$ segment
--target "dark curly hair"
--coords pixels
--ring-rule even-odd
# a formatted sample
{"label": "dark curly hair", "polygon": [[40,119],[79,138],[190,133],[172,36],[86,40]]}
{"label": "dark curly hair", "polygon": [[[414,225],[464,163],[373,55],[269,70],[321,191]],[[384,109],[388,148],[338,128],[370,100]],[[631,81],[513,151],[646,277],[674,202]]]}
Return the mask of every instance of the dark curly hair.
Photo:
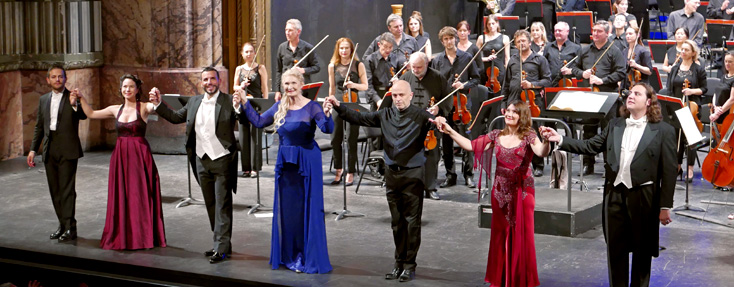
{"label": "dark curly hair", "polygon": [[136,96],[135,94],[136,101],[140,101],[142,90],[143,81],[139,79],[136,75],[129,74],[125,74],[120,77],[120,87],[118,91],[119,91],[121,97],[122,97],[122,93],[121,91],[124,80],[129,79],[133,81],[135,83],[138,90]]}
{"label": "dark curly hair", "polygon": [[[640,86],[644,87],[646,91],[645,93],[647,99],[650,99],[650,104],[647,108],[646,116],[648,122],[655,123],[660,122],[662,119],[661,107],[658,101],[657,96],[653,89],[648,83],[640,82],[630,87],[630,90],[636,86]],[[622,117],[629,117],[630,113],[623,101],[621,111]]]}

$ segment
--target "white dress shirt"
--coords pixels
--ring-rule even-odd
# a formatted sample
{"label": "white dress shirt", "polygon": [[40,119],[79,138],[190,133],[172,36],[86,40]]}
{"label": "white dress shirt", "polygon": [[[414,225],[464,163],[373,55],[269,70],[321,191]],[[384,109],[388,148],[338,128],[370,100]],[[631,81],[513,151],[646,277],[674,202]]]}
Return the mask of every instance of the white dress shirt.
{"label": "white dress shirt", "polygon": [[49,127],[51,131],[56,131],[58,119],[58,113],[63,93],[57,93],[54,91],[52,91],[50,109],[50,127]]}
{"label": "white dress shirt", "polygon": [[229,151],[224,148],[216,135],[216,117],[215,115],[217,99],[221,92],[218,92],[209,99],[207,94],[204,94],[200,105],[196,114],[195,125],[196,147],[196,153],[199,158],[203,158],[206,154],[213,160],[229,154]]}
{"label": "white dress shirt", "polygon": [[620,169],[614,182],[614,187],[621,183],[625,185],[628,189],[632,188],[630,167],[632,160],[645,129],[647,122],[647,117],[645,115],[639,119],[635,120],[631,118],[626,118],[626,127],[623,135],[620,154]]}

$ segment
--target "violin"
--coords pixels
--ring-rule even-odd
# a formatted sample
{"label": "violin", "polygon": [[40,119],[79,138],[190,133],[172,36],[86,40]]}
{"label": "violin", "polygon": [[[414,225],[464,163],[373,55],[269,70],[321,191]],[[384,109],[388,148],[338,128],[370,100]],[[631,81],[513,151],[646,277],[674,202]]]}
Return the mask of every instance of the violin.
{"label": "violin", "polygon": [[[703,124],[698,117],[698,113],[699,109],[698,105],[694,102],[692,101],[688,101],[688,96],[684,94],[684,104],[688,104],[687,105],[691,111],[694,120],[699,131],[703,131]],[[690,83],[687,77],[684,81],[683,86],[683,90],[691,88],[690,87]]]}
{"label": "violin", "polygon": [[630,85],[631,86],[641,81],[641,72],[633,68],[630,68],[630,71],[627,78]]}
{"label": "violin", "polygon": [[[433,130],[429,130],[426,137],[424,141],[424,148],[427,150],[432,150],[436,148],[437,144],[437,136],[436,138],[435,133]],[[435,105],[435,98],[431,96],[430,105],[431,106]]]}
{"label": "violin", "polygon": [[[592,85],[591,84],[592,90],[592,92],[600,92],[600,90],[598,86]],[[597,71],[596,67],[592,67],[591,70],[591,75],[595,75]]]}
{"label": "violin", "polygon": [[721,187],[734,187],[734,146],[729,141],[732,134],[732,122],[734,122],[734,114],[728,114],[721,125],[722,129],[728,131],[722,139],[718,141],[718,145],[710,150],[709,153],[704,160],[701,168],[703,177],[714,185]]}
{"label": "violin", "polygon": [[[534,117],[538,117],[540,114],[540,109],[535,102],[535,91],[531,90],[527,90],[523,89],[521,93],[521,99],[526,102],[528,103],[531,112],[531,116]],[[521,81],[525,81],[526,77],[526,73],[525,71],[521,71]]]}
{"label": "violin", "polygon": [[[571,79],[570,79],[564,75],[563,76],[559,82],[558,85],[560,87],[573,87],[573,83]],[[568,61],[564,60],[563,63],[564,64],[563,67],[566,67],[568,63]]]}
{"label": "violin", "polygon": [[[501,86],[498,79],[499,72],[499,68],[495,66],[494,65],[494,61],[490,61],[492,62],[491,66],[487,68],[486,73],[488,77],[488,79],[485,85],[494,93],[496,93],[500,92],[501,88]],[[491,54],[495,54],[495,50],[493,49]]]}
{"label": "violin", "polygon": [[[456,122],[460,122],[466,125],[471,121],[471,115],[466,106],[467,100],[467,96],[462,93],[457,93],[454,98],[453,102],[455,109],[453,116],[453,120]],[[456,81],[460,75],[455,74]]]}
{"label": "violin", "polygon": [[[347,102],[356,103],[358,100],[358,96],[357,92],[353,91],[348,86],[344,93],[342,98],[342,102]],[[351,72],[352,64],[356,61],[354,61],[359,43],[357,43],[352,54],[352,55],[349,66],[348,67],[344,81],[345,84],[350,81]]]}

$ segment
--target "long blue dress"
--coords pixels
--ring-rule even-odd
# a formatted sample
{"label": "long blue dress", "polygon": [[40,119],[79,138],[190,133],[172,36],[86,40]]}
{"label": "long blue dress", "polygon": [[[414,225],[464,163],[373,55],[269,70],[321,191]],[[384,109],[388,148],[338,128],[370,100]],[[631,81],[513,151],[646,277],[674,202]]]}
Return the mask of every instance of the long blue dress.
{"label": "long blue dress", "polygon": [[[270,263],[273,269],[278,269],[281,264],[292,270],[308,273],[325,273],[332,270],[329,259],[326,239],[323,197],[322,153],[314,139],[316,127],[325,133],[333,133],[334,123],[331,117],[326,117],[321,107],[317,102],[311,101],[299,110],[289,110],[286,115],[284,124],[277,130],[279,137],[279,147],[275,170],[275,180]],[[279,101],[260,116],[247,101],[245,112],[248,119],[255,127],[262,128],[272,124],[274,115],[278,108]]]}

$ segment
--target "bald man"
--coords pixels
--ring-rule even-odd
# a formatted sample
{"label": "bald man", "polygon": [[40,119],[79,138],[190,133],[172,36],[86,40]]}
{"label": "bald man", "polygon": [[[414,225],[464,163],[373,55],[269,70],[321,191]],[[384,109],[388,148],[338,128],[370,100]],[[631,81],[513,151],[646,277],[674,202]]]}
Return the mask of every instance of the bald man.
{"label": "bald man", "polygon": [[[334,108],[344,120],[351,124],[381,128],[384,145],[384,158],[387,166],[385,176],[388,202],[392,220],[391,224],[396,248],[394,269],[384,277],[388,280],[399,279],[400,283],[412,280],[415,276],[416,258],[420,244],[421,220],[423,201],[424,182],[423,176],[426,159],[423,152],[424,148],[423,144],[427,133],[432,127],[430,120],[435,117],[424,109],[411,104],[413,96],[409,83],[403,80],[398,80],[393,84],[391,101],[391,106],[374,112],[361,113],[340,106],[338,100],[333,96],[329,96],[324,103],[326,109]],[[438,108],[430,110],[435,114]]]}

